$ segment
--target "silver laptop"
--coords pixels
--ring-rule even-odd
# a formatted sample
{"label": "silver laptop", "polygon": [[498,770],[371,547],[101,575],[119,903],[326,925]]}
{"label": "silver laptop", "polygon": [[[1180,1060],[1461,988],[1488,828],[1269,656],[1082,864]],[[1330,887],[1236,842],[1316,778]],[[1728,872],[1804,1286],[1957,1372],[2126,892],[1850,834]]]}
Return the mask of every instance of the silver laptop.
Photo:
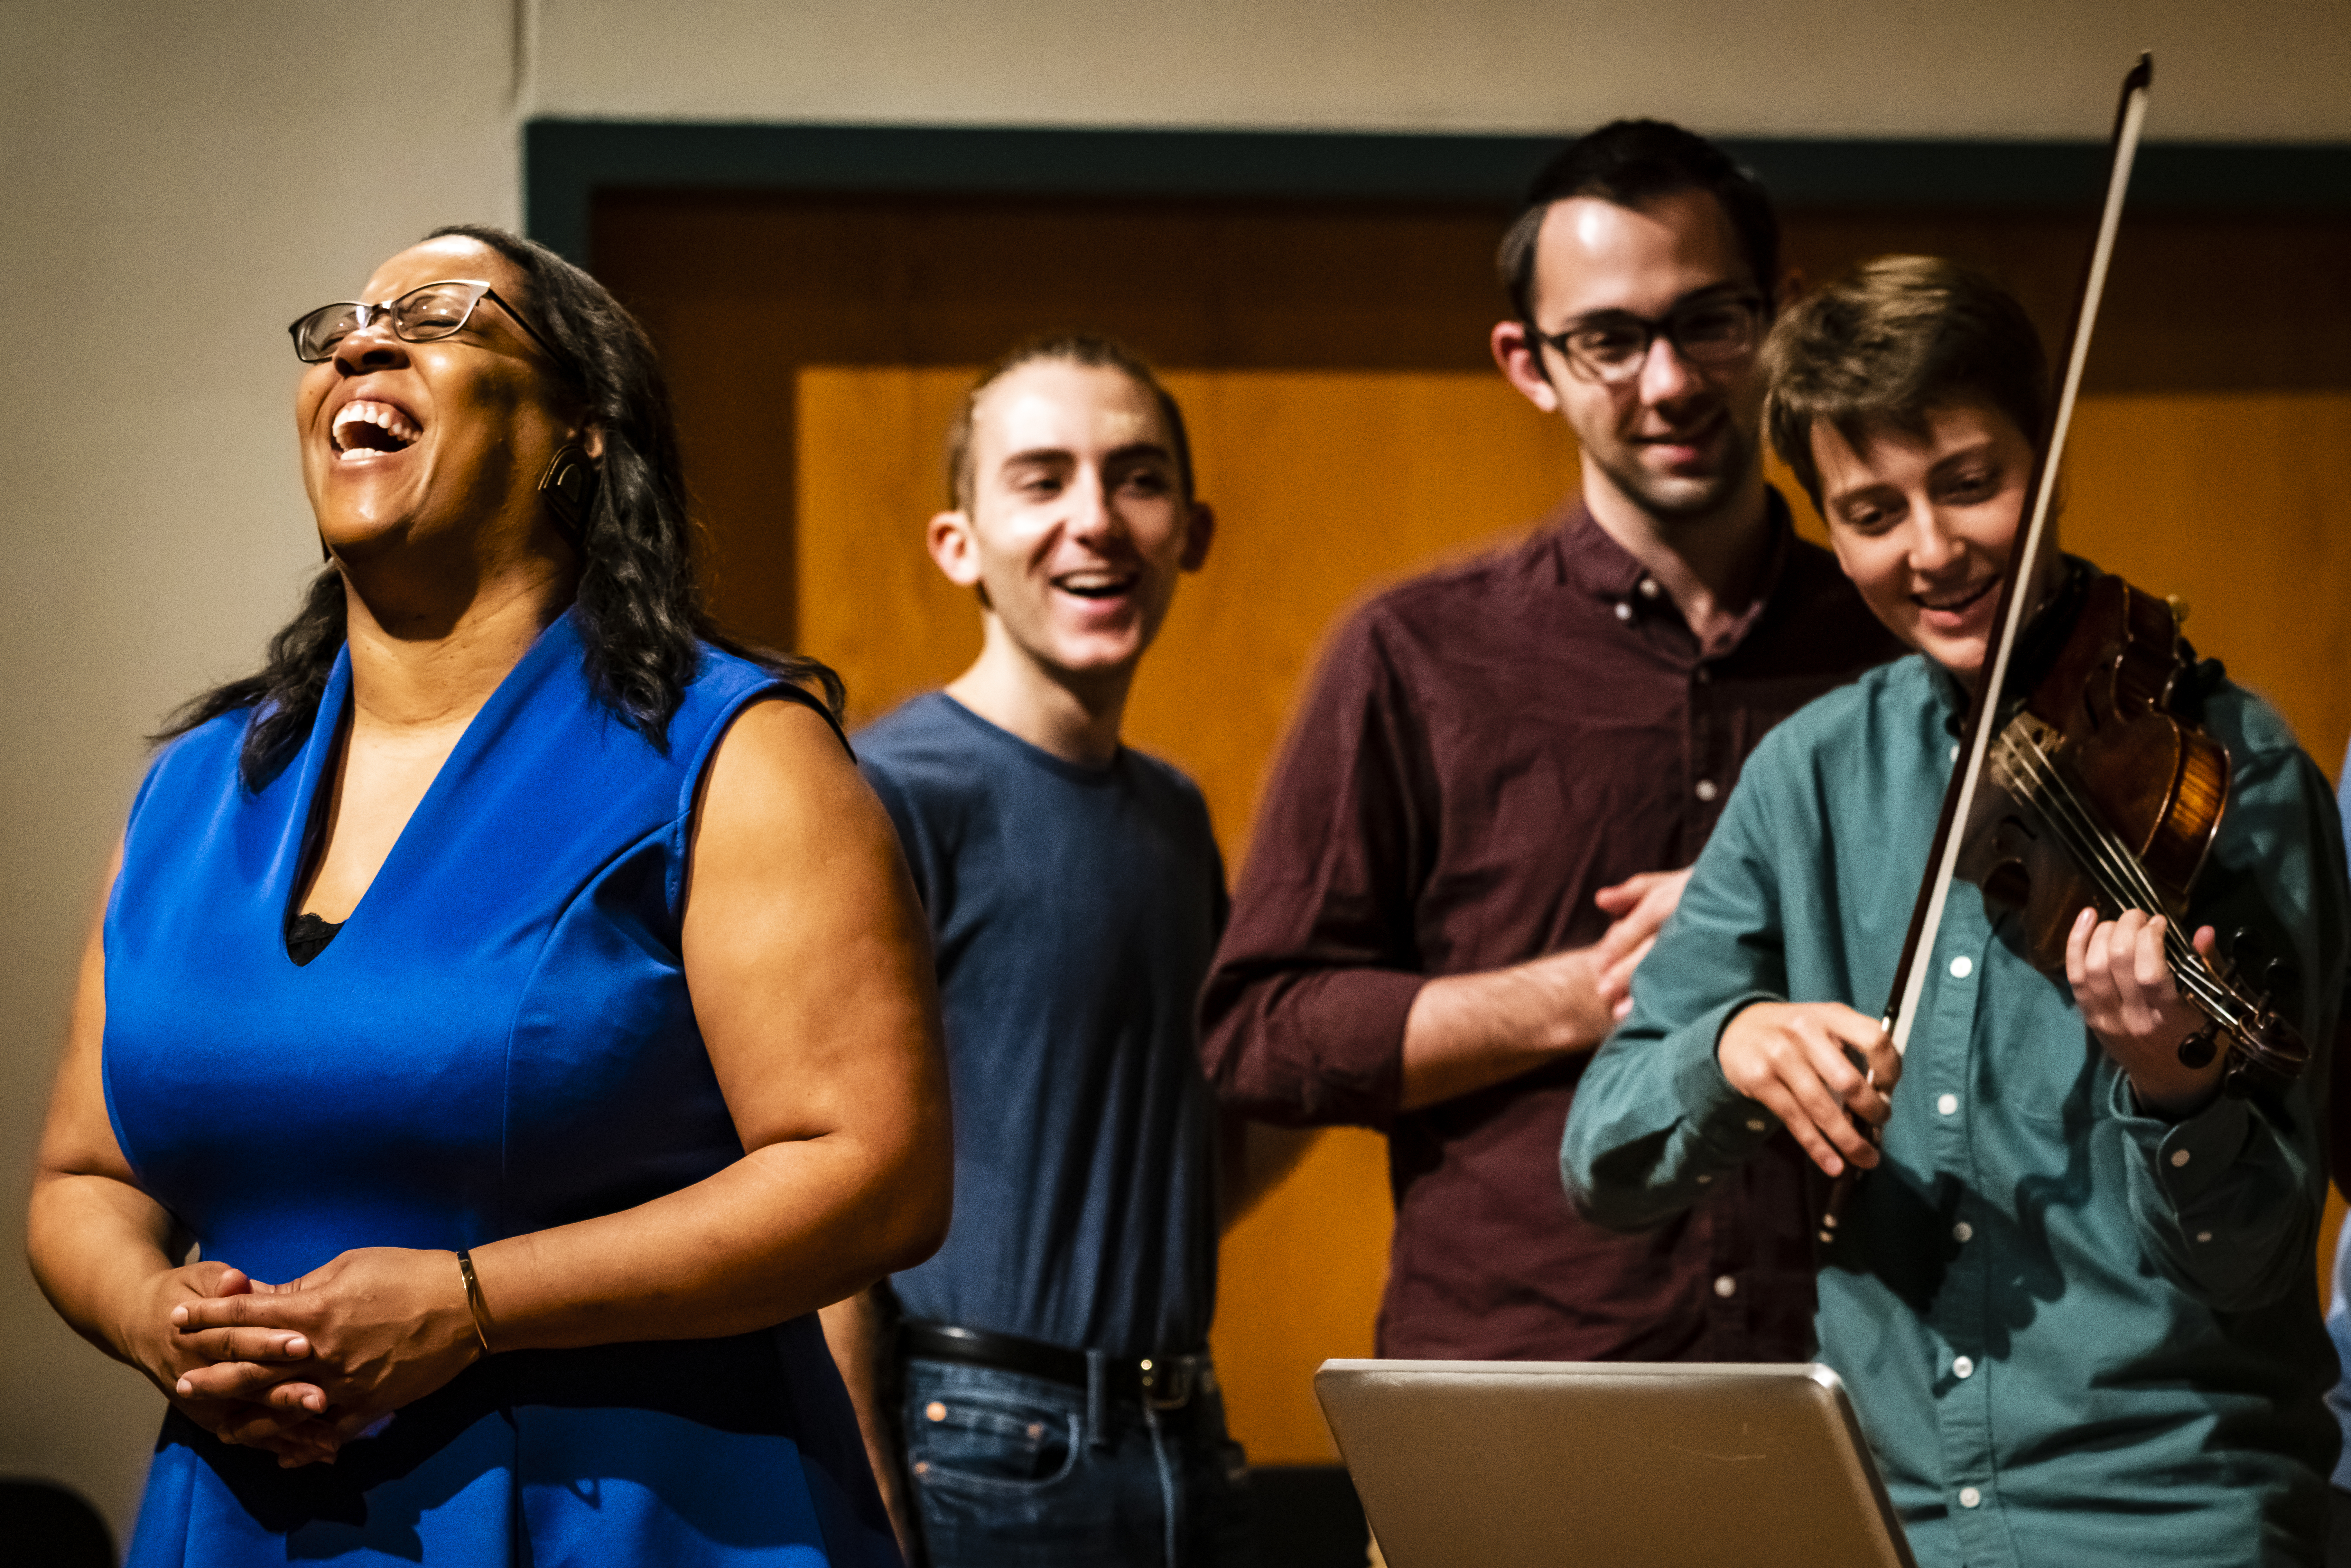
{"label": "silver laptop", "polygon": [[1916,1568],[1840,1379],[1826,1365],[1331,1360],[1317,1371],[1315,1389],[1388,1568],[1529,1568],[1541,1563],[1599,1568]]}

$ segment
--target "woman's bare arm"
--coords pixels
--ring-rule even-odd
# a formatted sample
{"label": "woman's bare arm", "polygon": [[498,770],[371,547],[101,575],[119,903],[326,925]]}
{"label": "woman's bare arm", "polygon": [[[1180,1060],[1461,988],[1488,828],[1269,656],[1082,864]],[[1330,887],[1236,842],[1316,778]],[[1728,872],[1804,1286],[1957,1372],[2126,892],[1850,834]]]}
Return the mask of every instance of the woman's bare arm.
{"label": "woman's bare arm", "polygon": [[800,706],[769,703],[746,713],[717,753],[698,816],[684,930],[686,973],[700,1027],[747,1156],[705,1181],[627,1212],[497,1243],[475,1253],[499,1349],[743,1333],[820,1308],[929,1256],[946,1237],[954,1164],[930,939],[892,824],[824,722]]}
{"label": "woman's bare arm", "polygon": [[[929,941],[892,825],[822,719],[797,705],[764,703],[745,713],[718,748],[698,810],[684,934],[685,971],[698,1021],[747,1155],[703,1182],[622,1212],[488,1244],[473,1251],[495,1350],[716,1336],[768,1326],[838,1301],[929,1255],[944,1239],[951,1198],[953,1154]],[[322,1389],[346,1432],[438,1386],[481,1353],[452,1253],[372,1248],[346,1253],[279,1292],[190,1304],[173,1317],[204,1343],[231,1324],[300,1331],[317,1352],[295,1383],[279,1368],[221,1364],[191,1380],[199,1391],[242,1398],[306,1399]]]}
{"label": "woman's bare arm", "polygon": [[[100,1350],[142,1372],[199,1423],[214,1430],[234,1418],[248,1425],[247,1438],[293,1459],[331,1452],[332,1436],[299,1412],[256,1416],[247,1406],[180,1394],[180,1377],[207,1363],[170,1329],[169,1313],[183,1302],[245,1291],[250,1284],[240,1272],[218,1261],[180,1266],[188,1244],[168,1212],[140,1187],[115,1135],[106,1107],[101,1073],[105,1009],[102,899],[83,951],[64,1051],[41,1140],[27,1218],[27,1257],[35,1278],[60,1316]],[[246,1330],[223,1345],[258,1362],[291,1362],[308,1352],[300,1335],[279,1330]],[[119,846],[105,879],[110,889],[120,868]]]}

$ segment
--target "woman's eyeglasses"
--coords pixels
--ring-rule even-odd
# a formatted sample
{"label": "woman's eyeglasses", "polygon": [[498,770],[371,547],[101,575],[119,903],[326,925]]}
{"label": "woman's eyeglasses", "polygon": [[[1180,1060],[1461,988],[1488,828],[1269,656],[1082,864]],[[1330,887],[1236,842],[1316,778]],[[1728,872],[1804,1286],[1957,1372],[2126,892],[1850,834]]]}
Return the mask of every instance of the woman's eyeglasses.
{"label": "woman's eyeglasses", "polygon": [[390,301],[374,305],[348,300],[324,306],[298,319],[287,328],[298,359],[308,364],[329,360],[343,339],[380,320],[400,339],[413,343],[446,339],[465,328],[482,299],[491,299],[560,367],[565,361],[550,342],[486,281],[445,280],[425,284]]}

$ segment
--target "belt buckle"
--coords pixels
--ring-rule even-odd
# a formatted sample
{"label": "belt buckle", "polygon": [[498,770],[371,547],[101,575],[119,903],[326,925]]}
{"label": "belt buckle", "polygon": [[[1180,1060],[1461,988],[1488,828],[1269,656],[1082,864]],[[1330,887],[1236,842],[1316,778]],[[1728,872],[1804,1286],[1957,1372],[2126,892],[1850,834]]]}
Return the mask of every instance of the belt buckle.
{"label": "belt buckle", "polygon": [[1164,1411],[1180,1409],[1189,1403],[1193,1396],[1194,1368],[1189,1358],[1181,1358],[1164,1364],[1146,1356],[1139,1364],[1142,1399],[1154,1409]]}

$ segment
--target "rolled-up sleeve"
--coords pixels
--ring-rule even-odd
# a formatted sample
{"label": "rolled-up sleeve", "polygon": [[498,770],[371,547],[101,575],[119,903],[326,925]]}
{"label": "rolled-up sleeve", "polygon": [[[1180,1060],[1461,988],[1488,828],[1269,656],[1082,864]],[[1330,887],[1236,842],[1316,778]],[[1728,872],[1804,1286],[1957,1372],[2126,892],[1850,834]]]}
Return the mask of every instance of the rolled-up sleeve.
{"label": "rolled-up sleeve", "polygon": [[1768,788],[1758,770],[1769,767],[1769,741],[1750,766],[1656,945],[1635,974],[1633,1010],[1596,1054],[1581,1081],[1562,1137],[1560,1169],[1568,1197],[1582,1217],[1618,1230],[1657,1225],[1704,1197],[1714,1180],[1752,1156],[1777,1129],[1776,1118],[1731,1087],[1719,1069],[1716,1050],[1723,1029],[1740,1010],[1756,1002],[1783,999],[1787,986],[1776,873],[1768,850],[1787,830],[1772,828]]}
{"label": "rolled-up sleeve", "polygon": [[1399,1112],[1405,1023],[1425,978],[1415,937],[1414,906],[1430,853],[1427,749],[1403,686],[1382,654],[1376,617],[1359,615],[1339,636],[1292,730],[1259,810],[1227,931],[1203,998],[1203,1063],[1224,1104],[1251,1118],[1292,1125],[1353,1124],[1387,1131]]}

